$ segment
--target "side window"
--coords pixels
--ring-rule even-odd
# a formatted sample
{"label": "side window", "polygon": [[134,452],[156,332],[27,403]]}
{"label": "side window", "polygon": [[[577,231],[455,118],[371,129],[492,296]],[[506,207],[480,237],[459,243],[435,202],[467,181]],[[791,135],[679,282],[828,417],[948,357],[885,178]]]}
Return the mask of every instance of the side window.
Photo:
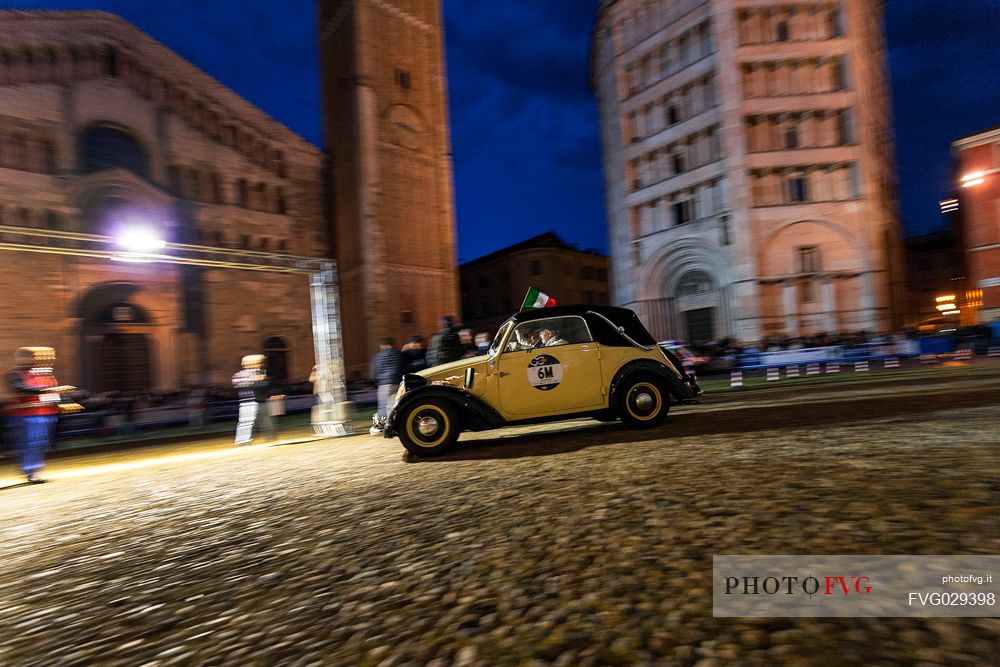
{"label": "side window", "polygon": [[507,351],[524,350],[536,348],[591,342],[592,337],[584,320],[577,316],[550,318],[521,323],[515,329],[507,345]]}

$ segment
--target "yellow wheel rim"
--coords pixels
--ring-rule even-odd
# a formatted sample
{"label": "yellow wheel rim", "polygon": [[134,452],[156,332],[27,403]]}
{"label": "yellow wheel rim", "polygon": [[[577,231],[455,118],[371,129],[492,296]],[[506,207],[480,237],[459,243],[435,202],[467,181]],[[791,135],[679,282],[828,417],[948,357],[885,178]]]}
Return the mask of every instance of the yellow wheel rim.
{"label": "yellow wheel rim", "polygon": [[[649,421],[656,418],[662,410],[662,394],[656,385],[648,382],[639,382],[631,387],[625,403],[631,417],[640,421]],[[640,406],[647,401],[649,405],[648,411]]]}
{"label": "yellow wheel rim", "polygon": [[[446,412],[438,406],[433,404],[423,404],[411,411],[407,419],[406,428],[410,440],[422,447],[433,448],[444,442],[451,430],[450,421]],[[427,419],[437,420],[437,429],[430,436],[433,440],[429,439],[421,430],[421,423],[427,424]]]}

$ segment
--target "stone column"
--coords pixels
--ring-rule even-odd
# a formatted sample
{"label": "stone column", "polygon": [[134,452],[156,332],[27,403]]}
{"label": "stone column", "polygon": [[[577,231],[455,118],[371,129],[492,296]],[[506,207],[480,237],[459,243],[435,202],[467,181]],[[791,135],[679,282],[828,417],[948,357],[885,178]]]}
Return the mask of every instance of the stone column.
{"label": "stone column", "polygon": [[821,294],[822,308],[824,320],[824,328],[826,332],[834,332],[838,330],[838,324],[836,312],[836,296],[835,292],[836,284],[832,279],[824,279],[821,288]]}
{"label": "stone column", "polygon": [[878,331],[877,314],[874,305],[874,286],[871,272],[864,272],[855,279],[859,281],[858,298],[858,303],[856,307],[861,312],[862,322],[862,328],[867,331]]}
{"label": "stone column", "polygon": [[783,308],[785,323],[785,333],[789,336],[794,336],[798,335],[797,307],[797,285],[794,280],[784,283],[783,289]]}

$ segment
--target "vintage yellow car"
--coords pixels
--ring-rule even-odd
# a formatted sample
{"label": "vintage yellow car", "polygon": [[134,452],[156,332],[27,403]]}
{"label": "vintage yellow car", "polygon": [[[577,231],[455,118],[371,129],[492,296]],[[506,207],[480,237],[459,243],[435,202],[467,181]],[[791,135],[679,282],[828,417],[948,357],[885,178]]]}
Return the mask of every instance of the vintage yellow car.
{"label": "vintage yellow car", "polygon": [[558,306],[549,308],[525,310],[514,315],[501,325],[487,354],[433,367],[404,377],[393,409],[381,427],[386,438],[398,436],[405,448],[415,456],[439,455],[453,446],[463,430],[479,431],[512,425],[590,416],[601,421],[619,420],[634,428],[650,428],[662,423],[672,402],[692,402],[701,392],[693,378],[685,374],[680,362],[663,351],[631,310],[605,306]]}

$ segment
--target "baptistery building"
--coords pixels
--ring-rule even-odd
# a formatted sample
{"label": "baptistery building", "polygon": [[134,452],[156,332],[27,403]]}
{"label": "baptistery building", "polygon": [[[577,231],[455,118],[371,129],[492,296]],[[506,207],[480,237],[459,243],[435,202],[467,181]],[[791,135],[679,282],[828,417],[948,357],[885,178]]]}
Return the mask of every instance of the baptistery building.
{"label": "baptistery building", "polygon": [[[0,250],[4,260],[0,268],[0,359],[12,359],[14,349],[31,344],[55,347],[59,380],[93,390],[166,390],[193,385],[226,384],[244,354],[266,353],[272,375],[280,382],[307,378],[314,360],[308,274],[247,270],[252,265],[292,266],[328,254],[322,209],[322,152],[153,38],[112,14],[96,12],[0,11]],[[149,252],[108,257],[115,242],[134,250],[137,242]],[[167,256],[202,257],[195,265],[170,260]]]}
{"label": "baptistery building", "polygon": [[768,1],[754,0],[603,0],[592,35],[591,76],[600,111],[609,234],[612,302],[637,310],[657,337],[701,342],[728,337],[754,342],[770,335],[799,336],[822,332],[895,329],[899,324],[904,271],[896,207],[882,2],[874,0]]}

